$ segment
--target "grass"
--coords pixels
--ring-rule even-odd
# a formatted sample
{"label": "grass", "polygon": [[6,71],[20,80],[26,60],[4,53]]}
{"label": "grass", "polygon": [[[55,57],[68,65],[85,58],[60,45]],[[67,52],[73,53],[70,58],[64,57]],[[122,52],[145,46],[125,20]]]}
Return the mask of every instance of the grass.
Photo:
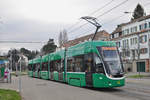
{"label": "grass", "polygon": [[148,77],[145,75],[130,75],[132,76],[128,76],[128,78],[139,78]]}
{"label": "grass", "polygon": [[14,91],[15,90],[10,90],[0,89],[0,100],[21,100],[21,97],[18,92]]}

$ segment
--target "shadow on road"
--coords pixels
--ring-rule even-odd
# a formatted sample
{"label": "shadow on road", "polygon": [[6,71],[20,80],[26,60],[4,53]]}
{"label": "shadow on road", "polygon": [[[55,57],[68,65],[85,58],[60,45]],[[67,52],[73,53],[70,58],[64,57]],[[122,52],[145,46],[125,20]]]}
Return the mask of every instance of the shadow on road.
{"label": "shadow on road", "polygon": [[123,90],[119,88],[97,88],[89,87],[85,87],[83,88],[95,91],[104,92],[108,92],[106,93],[111,92],[111,93],[114,92],[122,92]]}

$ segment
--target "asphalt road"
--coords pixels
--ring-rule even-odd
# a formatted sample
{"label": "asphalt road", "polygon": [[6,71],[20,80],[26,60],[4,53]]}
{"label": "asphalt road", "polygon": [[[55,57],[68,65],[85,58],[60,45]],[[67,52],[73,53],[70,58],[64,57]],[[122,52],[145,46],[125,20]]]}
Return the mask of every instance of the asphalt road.
{"label": "asphalt road", "polygon": [[[83,88],[72,86],[62,83],[52,81],[44,80],[33,78],[31,78],[27,76],[24,76],[20,79],[22,79],[22,89],[21,94],[23,98],[23,100],[150,100],[150,83],[148,84],[138,83],[137,84],[135,80],[129,79],[130,80],[129,82],[127,78],[127,82],[126,86],[118,88],[108,89],[103,89],[87,88]],[[0,83],[0,88],[18,89],[18,77],[13,77],[12,83],[11,84],[7,83]],[[147,83],[147,81],[145,82]]]}

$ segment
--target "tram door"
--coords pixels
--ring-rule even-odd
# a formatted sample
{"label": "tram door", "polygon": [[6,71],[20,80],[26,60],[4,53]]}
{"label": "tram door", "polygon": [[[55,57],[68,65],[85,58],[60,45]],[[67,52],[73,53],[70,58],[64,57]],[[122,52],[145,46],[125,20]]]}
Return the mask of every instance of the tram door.
{"label": "tram door", "polygon": [[93,85],[92,71],[93,61],[92,56],[93,58],[92,54],[88,54],[84,55],[84,60],[85,72],[86,86],[92,87]]}
{"label": "tram door", "polygon": [[87,86],[92,87],[93,83],[92,74],[92,72],[85,72],[86,85]]}
{"label": "tram door", "polygon": [[53,75],[54,69],[54,61],[51,61],[50,64],[50,80],[54,80],[54,73]]}
{"label": "tram door", "polygon": [[59,66],[58,70],[59,74],[59,80],[62,81],[63,81],[63,73],[64,69],[63,64],[63,60],[61,60],[60,59],[59,63],[58,67]]}

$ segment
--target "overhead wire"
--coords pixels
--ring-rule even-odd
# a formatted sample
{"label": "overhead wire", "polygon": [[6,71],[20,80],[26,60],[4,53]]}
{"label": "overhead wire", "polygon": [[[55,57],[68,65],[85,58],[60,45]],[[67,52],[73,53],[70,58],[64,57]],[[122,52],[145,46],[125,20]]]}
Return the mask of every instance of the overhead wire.
{"label": "overhead wire", "polygon": [[[122,5],[128,1],[130,0],[126,0],[122,2],[115,6],[109,10],[98,16],[98,18],[108,13]],[[77,30],[78,29],[79,29],[88,24],[89,23],[86,23],[77,28],[72,31],[72,32]],[[115,18],[112,20],[111,19],[111,22],[114,21],[116,18],[118,20],[120,18],[125,16],[126,15],[123,15],[119,16]],[[93,31],[95,29],[92,29],[88,30],[85,32],[84,31],[84,35],[85,33]],[[103,24],[103,25],[109,22],[110,22],[110,21],[107,22]],[[82,34],[83,34],[83,33],[82,32]]]}
{"label": "overhead wire", "polygon": [[[114,1],[116,0],[111,0],[111,1],[107,3],[101,7],[97,9],[88,15],[92,15],[101,10],[109,5]],[[75,24],[68,28],[68,29],[72,29],[74,26],[78,25],[81,21],[80,19],[79,21],[75,23]],[[72,30],[71,31],[72,33]],[[69,31],[69,33],[70,33],[70,32]]]}
{"label": "overhead wire", "polygon": [[147,3],[143,5],[146,6],[150,5],[150,2]]}
{"label": "overhead wire", "polygon": [[[96,17],[96,18],[100,18],[100,17],[105,15],[115,9],[126,3],[126,2],[130,0],[124,0],[124,1],[120,3],[112,8],[101,14]],[[69,33],[76,31],[84,26],[88,24],[89,23],[86,23],[76,28]]]}

